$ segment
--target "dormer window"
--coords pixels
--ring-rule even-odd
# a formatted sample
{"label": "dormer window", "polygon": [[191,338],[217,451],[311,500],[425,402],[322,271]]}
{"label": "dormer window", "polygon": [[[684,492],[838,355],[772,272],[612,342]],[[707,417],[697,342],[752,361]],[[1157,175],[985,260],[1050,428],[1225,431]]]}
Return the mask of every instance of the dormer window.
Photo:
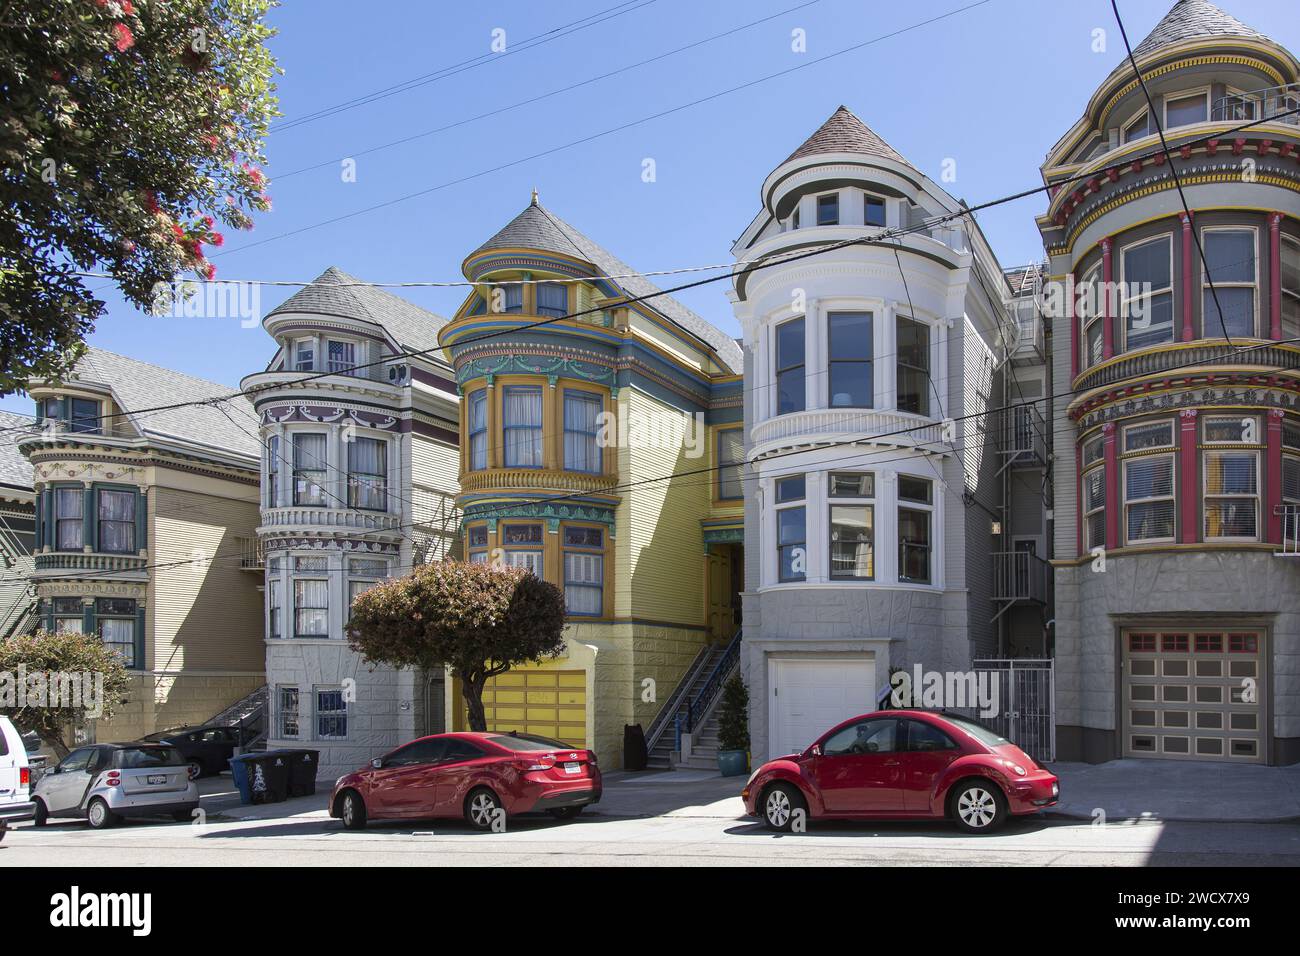
{"label": "dormer window", "polygon": [[866,195],[864,206],[864,225],[884,227],[886,223],[885,201],[878,196]]}
{"label": "dormer window", "polygon": [[100,431],[100,403],[92,399],[69,397],[65,398],[53,397],[42,400],[39,407],[42,423],[62,423],[68,431],[80,433],[94,433]]}
{"label": "dormer window", "polygon": [[327,346],[327,370],[332,373],[352,375],[356,374],[356,343],[340,341],[328,341]]}
{"label": "dormer window", "polygon": [[568,299],[566,286],[560,283],[539,283],[536,287],[537,301],[536,310],[538,315],[559,318],[566,316],[568,311]]}
{"label": "dormer window", "polygon": [[1142,138],[1150,133],[1149,112],[1144,109],[1141,113],[1122,128],[1122,142],[1127,143]]}
{"label": "dormer window", "polygon": [[837,225],[839,222],[839,197],[837,192],[817,197],[817,222],[818,226]]}
{"label": "dormer window", "polygon": [[1208,115],[1208,91],[1202,91],[1194,94],[1165,99],[1165,129],[1206,122]]}

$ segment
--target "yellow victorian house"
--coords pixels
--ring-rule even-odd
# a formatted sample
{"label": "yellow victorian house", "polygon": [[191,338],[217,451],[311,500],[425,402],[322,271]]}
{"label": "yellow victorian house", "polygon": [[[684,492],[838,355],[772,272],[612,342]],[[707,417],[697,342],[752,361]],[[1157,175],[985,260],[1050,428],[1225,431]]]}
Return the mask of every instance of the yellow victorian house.
{"label": "yellow victorian house", "polygon": [[[524,210],[465,260],[462,271],[477,287],[439,334],[462,396],[460,496],[466,559],[526,566],[564,590],[568,612],[565,650],[559,658],[502,675],[488,685],[485,702],[490,729],[534,732],[595,749],[605,767],[621,766],[625,724],[648,729],[652,763],[664,764],[681,746],[682,729],[700,738],[717,686],[736,661],[742,567],[742,352],[737,343],[541,205],[535,196]],[[463,701],[448,693],[448,726],[465,727]]]}

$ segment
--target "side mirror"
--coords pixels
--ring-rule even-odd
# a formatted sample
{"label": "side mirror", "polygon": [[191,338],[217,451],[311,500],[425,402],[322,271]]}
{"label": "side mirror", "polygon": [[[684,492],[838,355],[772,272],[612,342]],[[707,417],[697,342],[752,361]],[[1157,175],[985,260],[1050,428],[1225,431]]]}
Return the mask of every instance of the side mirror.
{"label": "side mirror", "polygon": [[822,752],[819,744],[814,743],[808,750],[810,756],[817,757],[821,756]]}
{"label": "side mirror", "polygon": [[371,762],[371,767],[374,769],[382,769],[384,765],[383,758],[374,758]]}

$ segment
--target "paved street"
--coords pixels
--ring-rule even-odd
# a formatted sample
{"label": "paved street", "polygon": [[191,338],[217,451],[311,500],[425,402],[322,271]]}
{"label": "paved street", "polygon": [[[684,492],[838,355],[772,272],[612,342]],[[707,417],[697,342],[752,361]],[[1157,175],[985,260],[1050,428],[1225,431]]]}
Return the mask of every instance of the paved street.
{"label": "paved street", "polygon": [[1112,822],[1103,827],[1057,817],[1015,821],[995,835],[971,839],[944,825],[815,825],[807,835],[775,835],[742,815],[735,793],[739,783],[707,773],[612,777],[602,804],[572,823],[557,823],[548,817],[513,818],[506,833],[480,835],[458,821],[374,825],[360,833],[346,832],[325,814],[321,796],[263,808],[221,805],[227,781],[206,781],[213,797],[210,822],[202,826],[133,822],[110,831],[90,832],[82,823],[56,823],[41,831],[23,823],[0,844],[0,866],[151,866],[166,865],[245,866],[684,865],[806,865],[1253,866],[1300,865],[1300,827],[1293,823]]}

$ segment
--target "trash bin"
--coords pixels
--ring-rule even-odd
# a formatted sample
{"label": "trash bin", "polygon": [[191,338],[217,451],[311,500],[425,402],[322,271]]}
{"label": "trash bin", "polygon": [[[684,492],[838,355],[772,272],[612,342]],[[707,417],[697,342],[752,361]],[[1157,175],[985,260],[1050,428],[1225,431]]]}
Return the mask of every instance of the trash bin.
{"label": "trash bin", "polygon": [[282,751],[269,751],[250,755],[245,760],[247,767],[248,785],[251,804],[260,804],[282,802],[287,798],[288,791],[289,755]]}
{"label": "trash bin", "polygon": [[286,750],[288,758],[288,794],[292,797],[314,795],[316,791],[316,778],[319,752],[315,750]]}
{"label": "trash bin", "polygon": [[232,782],[239,792],[242,804],[247,805],[251,804],[251,792],[249,788],[249,782],[247,762],[258,754],[249,753],[232,756],[228,761],[232,775]]}
{"label": "trash bin", "polygon": [[647,746],[643,730],[640,724],[625,725],[624,732],[624,769],[631,771],[645,770],[648,762]]}

